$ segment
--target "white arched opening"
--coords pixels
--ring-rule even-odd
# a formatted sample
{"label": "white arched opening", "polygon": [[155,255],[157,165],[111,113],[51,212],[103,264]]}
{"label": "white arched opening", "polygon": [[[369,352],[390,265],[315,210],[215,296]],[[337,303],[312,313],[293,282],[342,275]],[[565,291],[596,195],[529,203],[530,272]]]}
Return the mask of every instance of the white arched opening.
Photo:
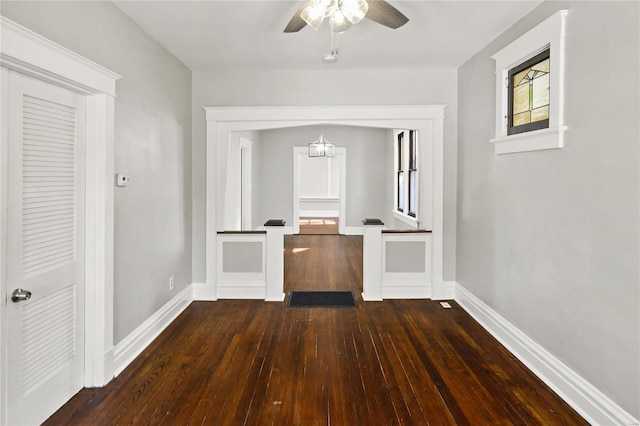
{"label": "white arched opening", "polygon": [[224,230],[225,197],[229,147],[232,132],[250,131],[313,125],[328,124],[382,128],[402,128],[419,130],[421,143],[420,156],[421,171],[420,176],[420,224],[432,231],[433,241],[431,299],[445,298],[443,278],[443,141],[444,105],[423,105],[393,106],[345,106],[209,107],[205,107],[207,128],[206,139],[207,154],[206,159],[206,257],[205,286],[195,290],[195,300],[217,300],[216,278],[217,232]]}

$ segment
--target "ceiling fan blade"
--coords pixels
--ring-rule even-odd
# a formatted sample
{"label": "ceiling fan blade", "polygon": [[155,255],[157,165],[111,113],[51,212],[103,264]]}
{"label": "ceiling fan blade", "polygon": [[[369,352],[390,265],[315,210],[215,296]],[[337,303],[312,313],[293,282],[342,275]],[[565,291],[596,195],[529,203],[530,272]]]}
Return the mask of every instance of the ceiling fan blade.
{"label": "ceiling fan blade", "polygon": [[298,32],[308,24],[302,19],[300,15],[304,8],[311,4],[313,0],[309,0],[302,5],[296,12],[291,19],[283,31],[286,33]]}
{"label": "ceiling fan blade", "polygon": [[410,20],[407,17],[386,1],[382,0],[368,0],[369,8],[365,17],[375,22],[393,29],[397,29],[405,24]]}

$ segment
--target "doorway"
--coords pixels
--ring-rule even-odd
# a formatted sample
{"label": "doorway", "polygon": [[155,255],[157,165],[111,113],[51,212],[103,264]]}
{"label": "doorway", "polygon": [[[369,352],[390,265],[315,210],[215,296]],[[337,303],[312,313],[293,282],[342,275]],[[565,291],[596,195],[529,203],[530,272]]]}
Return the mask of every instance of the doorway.
{"label": "doorway", "polygon": [[300,234],[332,235],[339,234],[340,183],[341,176],[340,169],[340,157],[317,157],[301,156],[299,167],[300,180],[299,185],[299,210]]}
{"label": "doorway", "polygon": [[63,88],[28,77],[13,71],[3,70],[3,77],[9,81],[2,104],[9,106],[3,125],[8,127],[8,141],[3,142],[8,151],[7,250],[6,286],[11,295],[7,310],[8,343],[7,348],[8,377],[7,392],[9,399],[8,422],[12,424],[40,423],[84,386],[84,171],[85,97]]}
{"label": "doorway", "polygon": [[[443,259],[443,169],[444,115],[445,105],[330,105],[326,106],[267,106],[205,107],[206,137],[205,221],[203,226],[205,235],[205,283],[194,292],[195,300],[217,300],[217,256],[218,232],[225,229],[225,178],[228,165],[227,158],[231,134],[235,132],[274,129],[299,126],[328,124],[382,128],[409,128],[419,130],[421,137],[420,163],[424,166],[420,178],[421,219],[422,226],[432,230],[433,242],[432,299],[444,298],[448,293],[445,287],[442,273]],[[299,231],[299,203],[292,203],[294,211],[292,222],[297,222]],[[304,152],[307,147],[299,147]]]}
{"label": "doorway", "polygon": [[[2,68],[2,95],[8,92],[6,73],[13,69],[59,88],[65,88],[81,95],[86,101],[85,118],[86,125],[84,158],[86,174],[85,195],[81,207],[84,211],[83,261],[85,288],[83,299],[84,307],[84,320],[83,369],[82,382],[84,386],[102,386],[113,378],[113,305],[108,302],[113,299],[113,160],[115,83],[120,76],[64,48],[4,17],[0,17],[3,43]],[[8,198],[8,131],[5,125],[9,109],[3,97],[0,155],[0,290],[9,300],[14,289],[7,286],[8,254],[6,250],[9,229],[6,211]],[[7,380],[8,368],[7,356],[10,332],[6,326],[9,315],[9,305],[2,303],[0,309],[0,365],[2,366],[0,386],[0,424],[9,424],[10,391]]]}
{"label": "doorway", "polygon": [[327,221],[331,222],[330,227],[335,226],[338,234],[345,235],[345,228],[346,206],[345,200],[346,192],[346,174],[347,152],[345,147],[335,147],[335,157],[327,158],[308,158],[308,147],[293,147],[293,234],[300,234],[301,219],[308,227],[312,223],[319,223],[321,218],[323,223]]}

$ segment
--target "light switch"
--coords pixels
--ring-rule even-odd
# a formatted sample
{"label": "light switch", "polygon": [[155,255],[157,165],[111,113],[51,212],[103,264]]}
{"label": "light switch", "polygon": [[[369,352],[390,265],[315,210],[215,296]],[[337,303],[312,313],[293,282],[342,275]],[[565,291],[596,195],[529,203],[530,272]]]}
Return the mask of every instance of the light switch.
{"label": "light switch", "polygon": [[125,187],[129,185],[130,181],[130,176],[122,173],[117,173],[116,178],[116,185],[119,187]]}

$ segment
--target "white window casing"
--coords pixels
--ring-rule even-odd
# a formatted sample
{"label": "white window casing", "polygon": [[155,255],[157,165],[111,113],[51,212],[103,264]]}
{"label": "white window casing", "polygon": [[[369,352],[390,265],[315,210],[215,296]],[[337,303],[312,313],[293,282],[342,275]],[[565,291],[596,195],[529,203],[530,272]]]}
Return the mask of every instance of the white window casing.
{"label": "white window casing", "polygon": [[[560,10],[492,56],[496,63],[496,96],[495,137],[489,141],[494,144],[495,154],[504,154],[549,149],[560,148],[564,146],[564,133],[567,129],[564,120],[565,45],[566,24],[567,10]],[[549,128],[511,135],[507,135],[508,95],[508,71],[514,67],[533,57],[550,47],[550,87]]]}

